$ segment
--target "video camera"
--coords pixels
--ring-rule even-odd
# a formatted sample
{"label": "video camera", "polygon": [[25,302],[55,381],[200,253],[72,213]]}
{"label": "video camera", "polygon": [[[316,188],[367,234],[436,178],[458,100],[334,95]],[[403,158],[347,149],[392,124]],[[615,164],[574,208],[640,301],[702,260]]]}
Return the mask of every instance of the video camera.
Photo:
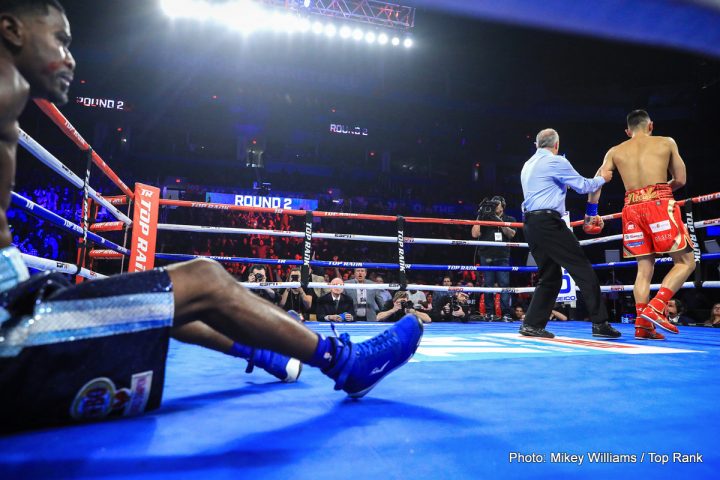
{"label": "video camera", "polygon": [[505,199],[501,196],[495,196],[489,199],[486,197],[480,202],[479,207],[477,214],[480,219],[496,219],[497,217],[496,211],[498,206],[502,205],[504,209],[506,204]]}

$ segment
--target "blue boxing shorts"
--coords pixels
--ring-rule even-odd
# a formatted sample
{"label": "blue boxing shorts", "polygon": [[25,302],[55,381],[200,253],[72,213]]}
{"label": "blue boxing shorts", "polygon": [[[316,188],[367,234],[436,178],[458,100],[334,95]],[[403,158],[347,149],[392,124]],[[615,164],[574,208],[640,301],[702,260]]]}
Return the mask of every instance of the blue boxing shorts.
{"label": "blue boxing shorts", "polygon": [[0,290],[4,289],[0,294],[0,431],[10,431],[140,414],[158,407],[161,403],[170,328],[173,320],[174,302],[170,277],[164,269],[121,275],[72,285],[63,274],[45,272],[29,277],[16,249],[10,247],[0,250]]}

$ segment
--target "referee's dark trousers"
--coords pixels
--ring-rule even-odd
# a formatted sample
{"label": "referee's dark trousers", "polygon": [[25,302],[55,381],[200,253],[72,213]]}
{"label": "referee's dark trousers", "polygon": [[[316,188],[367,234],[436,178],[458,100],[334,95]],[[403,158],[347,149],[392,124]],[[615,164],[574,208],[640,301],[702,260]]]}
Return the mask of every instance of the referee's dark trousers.
{"label": "referee's dark trousers", "polygon": [[608,317],[606,308],[601,296],[599,281],[577,239],[562,219],[559,213],[553,210],[537,210],[524,213],[524,233],[531,252],[538,266],[538,281],[523,324],[537,328],[544,328],[548,322],[562,284],[562,274],[561,267],[564,267],[573,278],[581,290],[592,322],[599,323],[607,321]]}

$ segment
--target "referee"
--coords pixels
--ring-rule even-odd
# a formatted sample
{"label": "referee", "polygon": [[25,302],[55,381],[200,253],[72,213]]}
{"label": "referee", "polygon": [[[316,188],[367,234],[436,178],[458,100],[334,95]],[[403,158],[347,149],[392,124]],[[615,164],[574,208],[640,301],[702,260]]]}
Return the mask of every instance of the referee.
{"label": "referee", "polygon": [[[598,172],[600,176],[590,179],[582,177],[563,156],[558,156],[559,134],[553,129],[543,129],[536,137],[537,152],[524,164],[521,175],[524,200],[522,207],[524,214],[524,233],[532,254],[538,266],[538,282],[523,323],[519,331],[522,336],[553,338],[553,334],[545,329],[562,284],[561,266],[567,269],[582,291],[592,322],[592,335],[598,337],[617,338],[622,335],[609,324],[607,310],[601,298],[599,281],[577,239],[561,218],[565,211],[565,197],[568,186],[580,194],[593,193],[612,178],[612,171]],[[602,221],[597,216],[596,205],[589,205],[586,222]],[[593,226],[588,222],[589,230]]]}

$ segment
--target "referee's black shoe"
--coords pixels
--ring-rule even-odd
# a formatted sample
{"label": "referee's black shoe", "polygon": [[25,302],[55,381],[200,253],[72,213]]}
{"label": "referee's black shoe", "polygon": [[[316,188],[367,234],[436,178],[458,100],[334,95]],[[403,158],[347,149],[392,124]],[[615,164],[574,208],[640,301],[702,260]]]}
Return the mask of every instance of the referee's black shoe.
{"label": "referee's black shoe", "polygon": [[592,334],[594,337],[613,338],[618,338],[622,335],[619,331],[614,328],[606,321],[602,323],[593,323],[592,328]]}
{"label": "referee's black shoe", "polygon": [[554,334],[542,328],[533,327],[528,325],[523,324],[519,329],[519,333],[524,336],[533,337],[550,338],[554,338]]}

